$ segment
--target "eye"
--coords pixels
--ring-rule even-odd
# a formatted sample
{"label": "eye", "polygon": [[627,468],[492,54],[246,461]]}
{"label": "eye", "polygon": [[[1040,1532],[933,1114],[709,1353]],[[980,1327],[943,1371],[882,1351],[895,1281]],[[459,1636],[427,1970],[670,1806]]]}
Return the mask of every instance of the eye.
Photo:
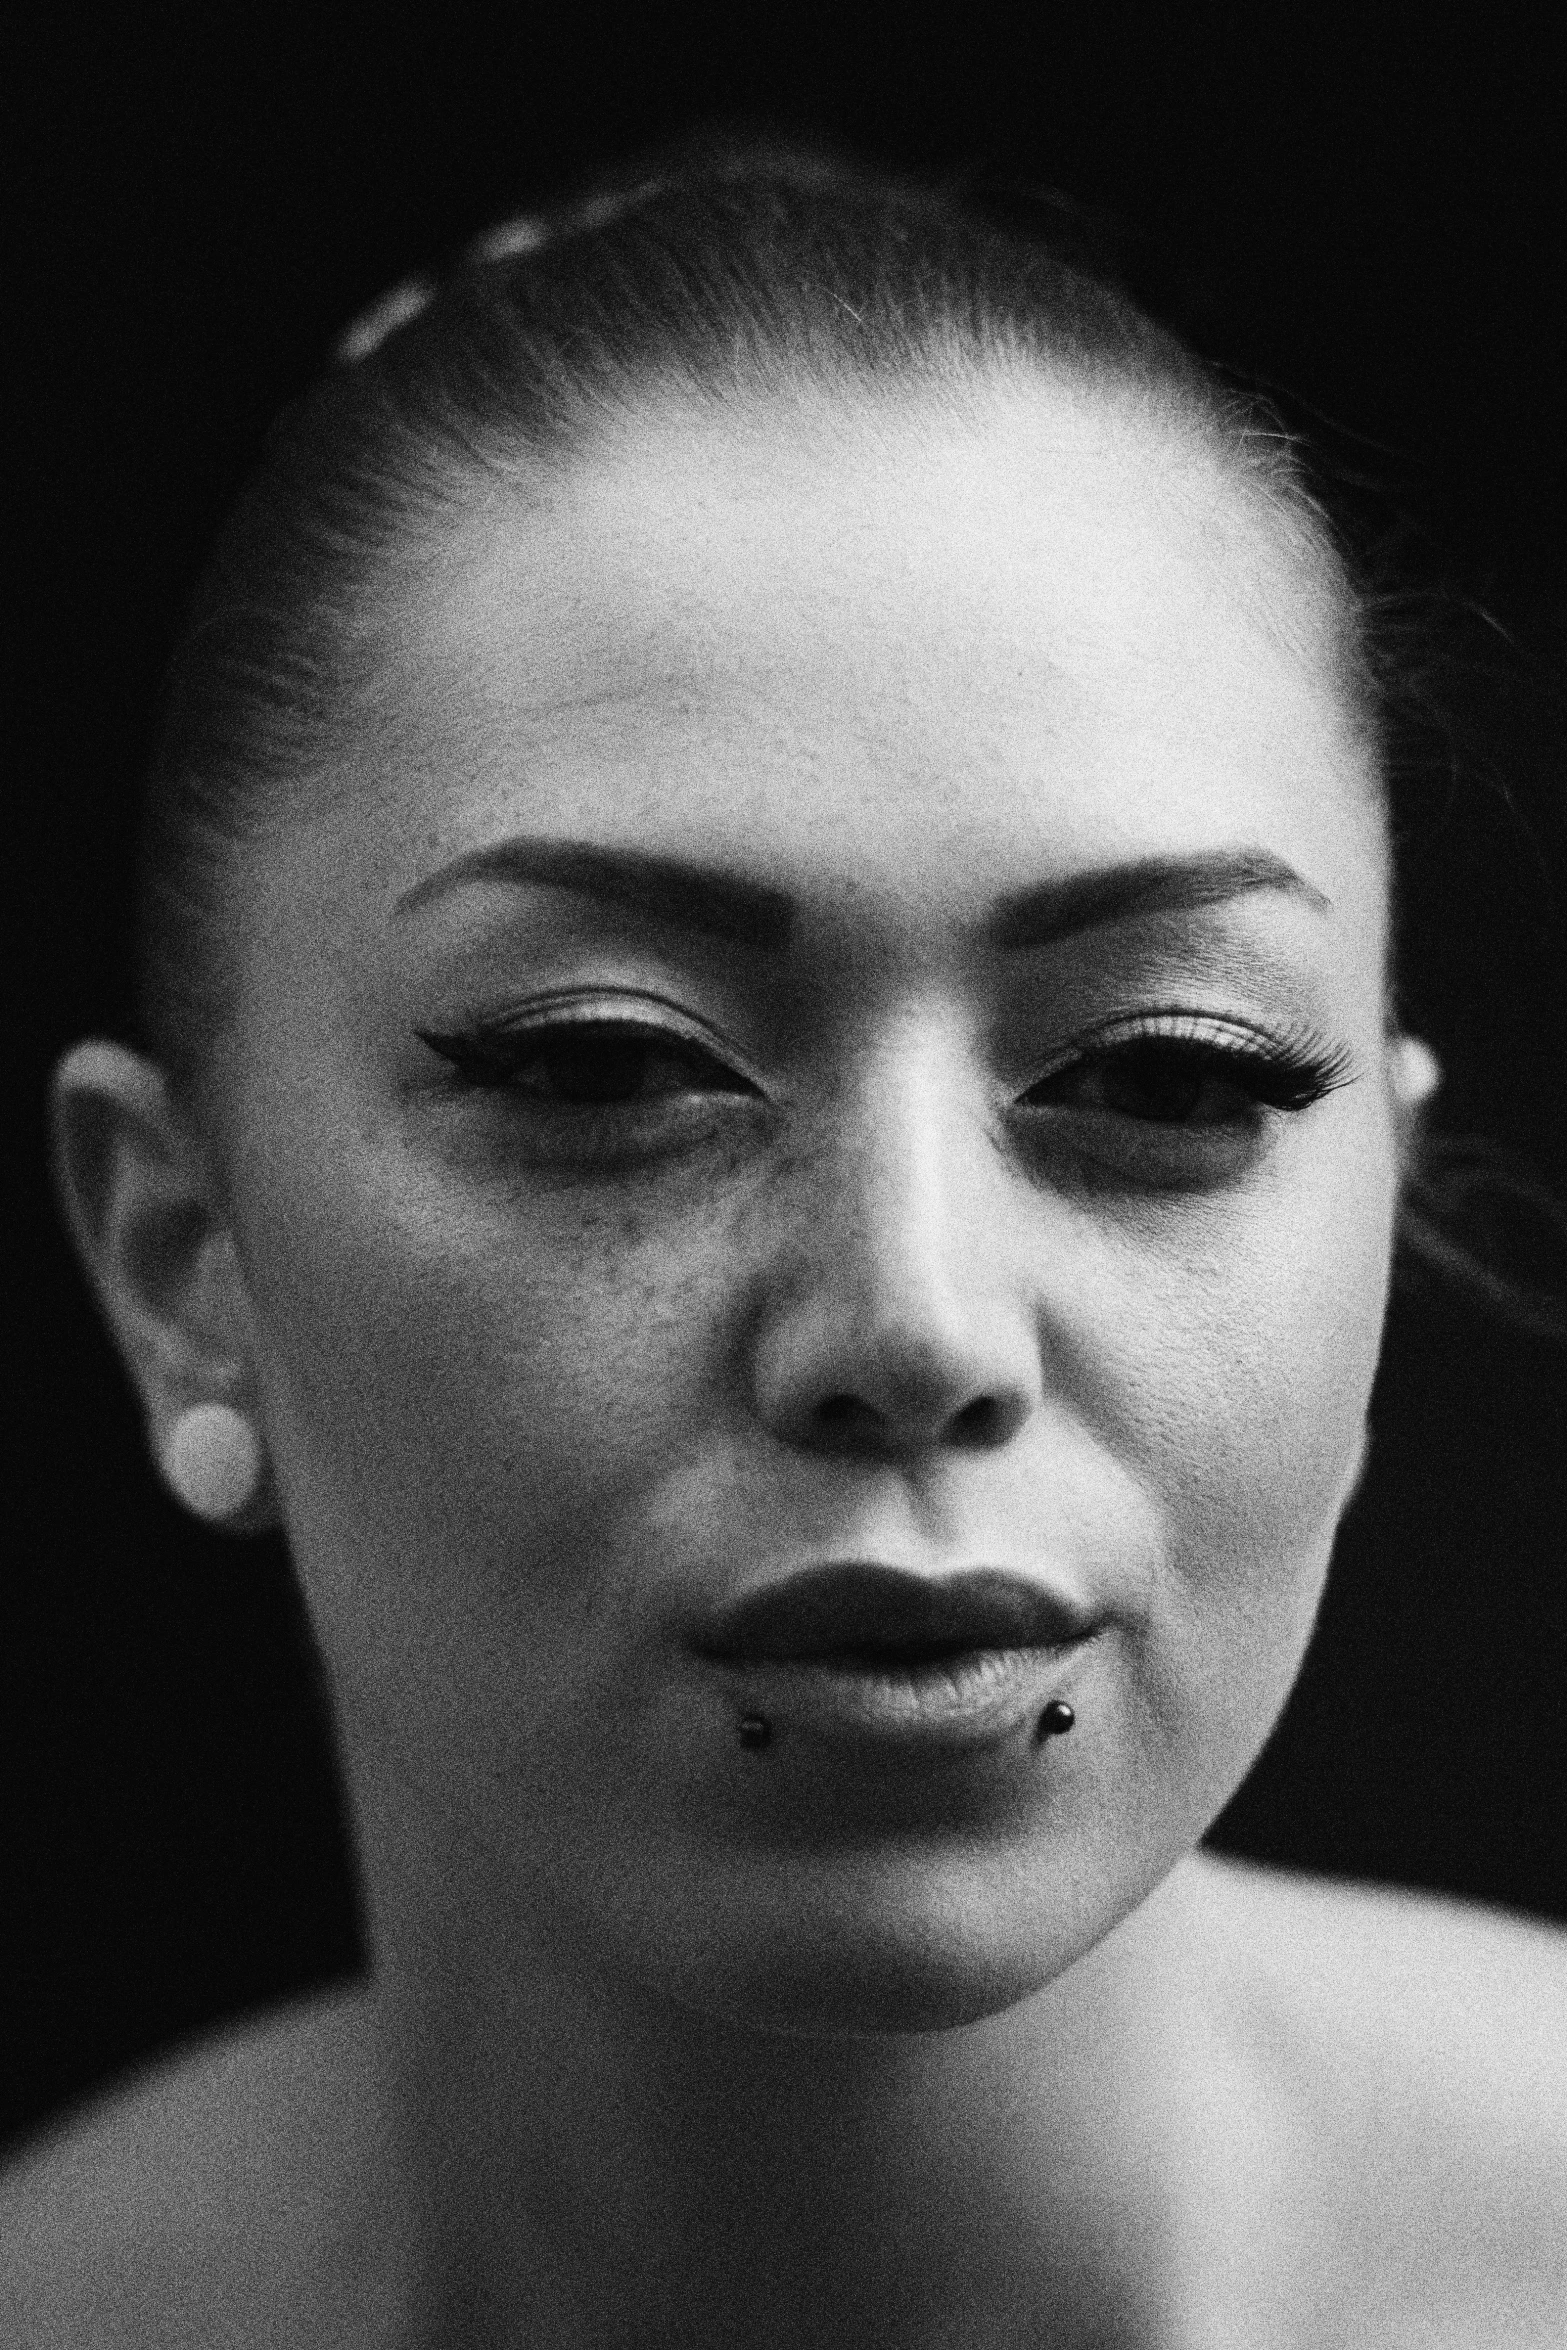
{"label": "eye", "polygon": [[1086,1112],[1193,1139],[1260,1132],[1267,1112],[1296,1115],[1348,1080],[1347,1055],[1315,1040],[1274,1037],[1201,1014],[1160,1015],[1082,1049],[1038,1081],[1021,1098],[1021,1107],[1040,1111]]}
{"label": "eye", "polygon": [[1035,1086],[1023,1099],[1031,1107],[1057,1105],[1101,1110],[1152,1123],[1170,1125],[1223,1124],[1246,1118],[1274,1088],[1274,1070],[1238,1052],[1149,1038],[1083,1057]]}
{"label": "eye", "polygon": [[587,1113],[652,1108],[698,1094],[752,1094],[757,1089],[705,1047],[661,1024],[621,1019],[578,1017],[516,1027],[482,1026],[447,1034],[419,1031],[421,1040],[456,1068],[465,1085],[497,1091],[544,1110]]}

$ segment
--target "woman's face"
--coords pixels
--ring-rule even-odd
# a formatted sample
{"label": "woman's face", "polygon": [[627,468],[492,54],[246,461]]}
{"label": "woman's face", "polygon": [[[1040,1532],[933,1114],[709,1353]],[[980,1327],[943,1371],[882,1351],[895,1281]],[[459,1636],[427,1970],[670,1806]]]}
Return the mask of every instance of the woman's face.
{"label": "woman's face", "polygon": [[[671,407],[622,428],[532,506],[497,496],[407,591],[377,709],[318,811],[258,846],[246,878],[243,1011],[229,1059],[229,1179],[266,1433],[291,1544],[338,1691],[355,1775],[434,1829],[476,1932],[687,2004],[808,2030],[943,2025],[998,2011],[1104,1936],[1199,1837],[1265,1739],[1300,1662],[1358,1456],[1381,1329],[1396,1186],[1396,1117],[1384,1028],[1385,869],[1366,762],[1336,685],[1329,614],[1277,518],[1182,436],[1044,384],[954,422],[930,403],[697,422]],[[1060,1668],[1076,1731],[1040,1744],[1025,1725],[960,1750],[835,1737],[771,1692],[772,1744],[741,1744],[744,1682],[690,1645],[701,1619],[803,1567],[841,1560],[1018,1574],[1093,1626]],[[727,895],[671,882],[665,865],[729,877]]]}

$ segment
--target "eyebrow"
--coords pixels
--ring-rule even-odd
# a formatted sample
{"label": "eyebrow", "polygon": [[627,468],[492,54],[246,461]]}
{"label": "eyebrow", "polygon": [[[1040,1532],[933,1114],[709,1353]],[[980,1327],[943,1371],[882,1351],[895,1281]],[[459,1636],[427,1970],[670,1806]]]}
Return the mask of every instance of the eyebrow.
{"label": "eyebrow", "polygon": [[[779,952],[789,944],[797,908],[787,892],[729,870],[645,852],[540,836],[517,836],[468,852],[405,891],[395,905],[398,918],[464,884],[487,880],[560,888],[630,908],[671,926],[763,952]],[[1256,847],[1172,857],[1153,857],[1039,883],[1003,896],[976,929],[979,943],[1007,952],[1042,947],[1094,927],[1158,912],[1198,910],[1259,891],[1285,892],[1324,914],[1332,902],[1278,856]]]}
{"label": "eyebrow", "polygon": [[1280,892],[1299,899],[1320,914],[1332,913],[1332,902],[1283,859],[1259,847],[1203,852],[1183,857],[1153,857],[1047,882],[1006,896],[981,928],[986,943],[1005,951],[1042,946],[1109,922],[1169,911],[1194,911],[1260,891]]}
{"label": "eyebrow", "polygon": [[789,943],[795,908],[787,894],[766,884],[722,870],[638,850],[612,849],[594,843],[538,837],[515,837],[469,852],[404,892],[394,908],[399,917],[458,886],[475,881],[497,880],[569,890],[644,912],[669,925],[762,950],[778,951]]}

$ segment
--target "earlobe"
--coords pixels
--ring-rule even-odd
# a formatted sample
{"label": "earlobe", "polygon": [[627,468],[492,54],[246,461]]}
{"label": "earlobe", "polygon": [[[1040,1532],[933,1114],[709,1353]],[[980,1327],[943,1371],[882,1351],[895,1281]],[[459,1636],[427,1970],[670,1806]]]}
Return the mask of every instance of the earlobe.
{"label": "earlobe", "polygon": [[214,1209],[202,1155],[172,1111],[162,1074],[154,1064],[120,1045],[92,1039],[68,1051],[54,1073],[49,1102],[53,1164],[60,1209],[105,1322],[135,1388],[161,1472],[179,1498],[203,1517],[230,1517],[250,1504],[261,1478],[261,1448],[247,1396],[252,1383],[249,1315],[230,1234]]}

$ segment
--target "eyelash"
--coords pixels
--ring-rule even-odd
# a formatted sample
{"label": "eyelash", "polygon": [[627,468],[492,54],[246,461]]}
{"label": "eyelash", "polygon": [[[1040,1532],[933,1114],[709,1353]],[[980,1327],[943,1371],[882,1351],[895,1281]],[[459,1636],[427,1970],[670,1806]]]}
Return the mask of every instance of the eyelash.
{"label": "eyelash", "polygon": [[[550,1047],[593,1039],[623,1043],[736,1077],[696,1027],[677,1026],[661,1004],[665,1017],[658,1021],[632,1019],[581,1009],[551,1018],[531,1017],[523,1023],[474,1021],[451,1033],[416,1032],[422,1041],[456,1068],[463,1089],[522,1092],[517,1083],[519,1073]],[[750,1083],[741,1078],[731,1091],[739,1091]],[[611,1105],[612,1115],[628,1106]]]}
{"label": "eyelash", "polygon": [[[1055,1109],[1116,1119],[1139,1132],[1141,1148],[1192,1148],[1192,1137],[1235,1138],[1238,1124],[1256,1129],[1269,1113],[1296,1116],[1350,1080],[1350,1054],[1309,1033],[1278,1038],[1238,1020],[1174,1008],[1118,1022],[1076,1045],[1030,1085],[1014,1106],[1032,1120]],[[660,1020],[643,1020],[582,1008],[513,1025],[475,1019],[452,1033],[417,1032],[424,1043],[456,1069],[460,1090],[526,1094],[518,1079],[530,1062],[573,1041],[616,1044],[684,1064],[707,1089],[742,1096],[761,1090],[728,1066],[694,1025],[676,1024],[660,998]],[[1049,1086],[1137,1077],[1141,1055],[1145,1082],[1174,1082],[1189,1093],[1216,1081],[1241,1096],[1241,1115],[1194,1122],[1189,1115],[1161,1118],[1106,1104],[1029,1099]],[[631,1124],[672,1097],[666,1095],[641,1104],[632,1099],[561,1103],[534,1098],[533,1107],[571,1122],[573,1142],[585,1159],[636,1154]],[[730,1082],[716,1089],[710,1079],[721,1072]]]}
{"label": "eyelash", "polygon": [[1117,1023],[1072,1050],[1028,1089],[1031,1094],[1062,1076],[1121,1067],[1129,1071],[1139,1052],[1158,1051],[1170,1072],[1178,1070],[1193,1079],[1213,1079],[1235,1086],[1257,1110],[1297,1115],[1351,1080],[1351,1054],[1309,1033],[1277,1038],[1242,1022],[1195,1011],[1170,1010]]}

